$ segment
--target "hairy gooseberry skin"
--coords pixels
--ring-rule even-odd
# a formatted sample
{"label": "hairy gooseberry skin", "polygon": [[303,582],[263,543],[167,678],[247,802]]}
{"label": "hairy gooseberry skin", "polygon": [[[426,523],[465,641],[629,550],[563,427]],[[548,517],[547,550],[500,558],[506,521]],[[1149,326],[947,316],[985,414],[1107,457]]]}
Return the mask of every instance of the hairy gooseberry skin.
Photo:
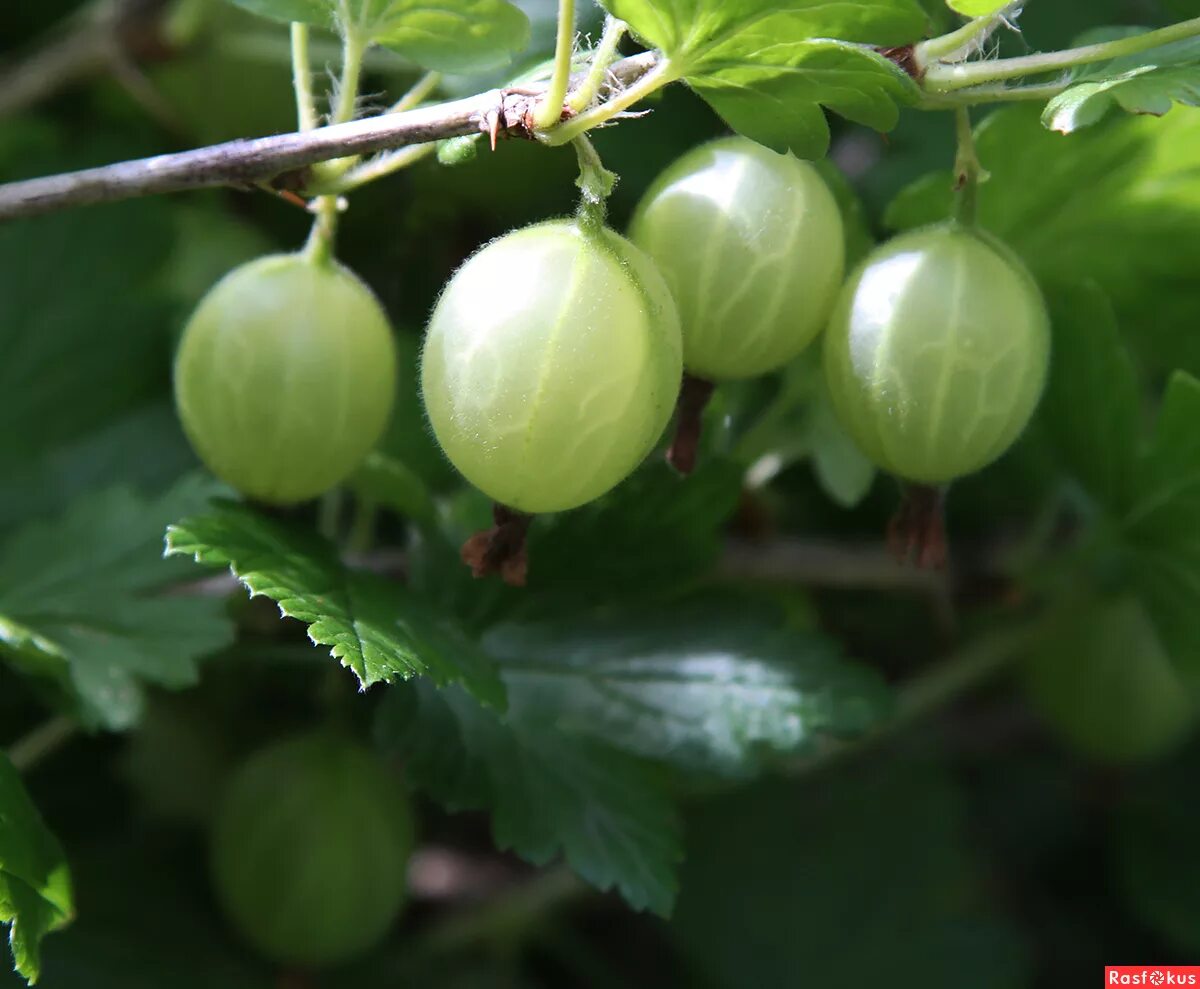
{"label": "hairy gooseberry skin", "polygon": [[234,269],[213,287],[196,308],[182,335],[175,363],[175,401],[186,434],[202,460],[219,477],[249,497],[274,504],[293,504],[319,495],[348,477],[375,444],[387,423],[396,388],[396,352],[388,319],[372,293],[351,271],[335,263],[312,261],[299,254],[267,255]]}
{"label": "hairy gooseberry skin", "polygon": [[685,365],[691,374],[711,380],[746,378],[778,369],[805,349],[824,327],[843,279],[845,250],[843,223],[835,198],[813,165],[778,153],[740,136],[715,140],[690,151],[666,169],[650,187],[638,207],[630,227],[630,238],[657,263],[675,298],[682,326]]}
{"label": "hairy gooseberry skin", "polygon": [[1077,613],[1069,613],[1050,626],[1024,665],[1024,679],[1031,701],[1059,735],[1073,747],[1098,760],[1119,765],[1160,758],[1186,739],[1198,718],[1195,700],[1175,669],[1141,603],[1134,597],[1121,597]]}
{"label": "hairy gooseberry skin", "polygon": [[563,219],[524,228],[489,243],[464,263],[445,287],[430,320],[422,356],[422,390],[429,419],[443,451],[466,478],[496,502],[525,513],[561,512],[595,499],[625,478],[656,444],[672,414],[682,373],[679,323],[670,293],[651,261],[624,238],[608,229]]}
{"label": "hairy gooseberry skin", "polygon": [[234,926],[263,956],[284,964],[311,967],[335,964],[365,952],[381,939],[397,917],[406,897],[406,865],[413,845],[413,821],[406,797],[395,779],[372,752],[349,740],[318,732],[278,741],[252,755],[233,776],[219,805],[211,842],[211,865],[217,897]]}
{"label": "hairy gooseberry skin", "polygon": [[825,337],[824,368],[833,404],[839,419],[865,454],[882,468],[908,481],[937,486],[982,468],[1006,451],[1027,425],[1043,392],[1049,357],[1049,320],[1039,288],[1016,255],[988,234],[952,223],[901,235],[872,253],[849,279],[840,296]]}

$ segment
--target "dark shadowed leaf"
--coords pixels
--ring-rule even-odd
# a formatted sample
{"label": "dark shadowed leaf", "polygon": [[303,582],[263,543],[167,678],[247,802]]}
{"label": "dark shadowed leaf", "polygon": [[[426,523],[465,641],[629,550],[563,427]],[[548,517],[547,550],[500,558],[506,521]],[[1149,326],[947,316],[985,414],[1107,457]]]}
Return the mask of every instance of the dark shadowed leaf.
{"label": "dark shadowed leaf", "polygon": [[575,872],[600,889],[617,888],[632,906],[665,915],[671,911],[677,888],[676,872],[681,852],[677,820],[663,780],[647,765],[600,742],[514,715],[505,720],[480,706],[458,688],[437,692],[425,684],[392,688],[385,697],[376,728],[380,745],[402,757],[413,781],[451,809],[489,809],[495,843],[540,866],[561,855]]}
{"label": "dark shadowed leaf", "polygon": [[1110,301],[1094,283],[1083,282],[1072,285],[1061,283],[1047,286],[1046,294],[1053,328],[1053,359],[1041,413],[1056,444],[1059,455],[1092,496],[1115,512],[1126,507],[1129,488],[1134,482],[1133,469],[1142,433],[1141,401],[1134,365],[1119,331]]}
{"label": "dark shadowed leaf", "polygon": [[186,479],[160,497],[151,500],[120,488],[86,496],[60,517],[26,524],[0,546],[0,646],[17,663],[33,654],[43,671],[64,676],[80,697],[86,719],[113,729],[128,727],[140,712],[140,684],[145,681],[176,689],[194,684],[198,678],[197,659],[228,644],[233,632],[220,599],[200,596],[169,596],[160,592],[187,572],[161,560],[161,533],[169,521],[204,504],[216,488],[211,482],[194,477]]}
{"label": "dark shadowed leaf", "polygon": [[697,808],[689,820],[687,856],[673,929],[698,972],[719,989],[810,985],[846,989],[882,984],[917,989],[961,989],[964,971],[970,968],[972,989],[1014,989],[1024,984],[1026,955],[1016,934],[981,908],[967,843],[961,795],[939,767],[894,760],[835,776],[823,775],[805,783],[767,783],[732,793]]}

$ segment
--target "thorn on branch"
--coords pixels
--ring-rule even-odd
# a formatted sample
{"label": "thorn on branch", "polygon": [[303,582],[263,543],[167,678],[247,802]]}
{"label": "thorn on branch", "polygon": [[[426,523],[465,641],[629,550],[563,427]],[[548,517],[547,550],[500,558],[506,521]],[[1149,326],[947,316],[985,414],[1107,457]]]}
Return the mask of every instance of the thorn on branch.
{"label": "thorn on branch", "polygon": [[461,559],[471,570],[476,579],[498,574],[507,585],[515,587],[525,587],[528,570],[528,560],[526,539],[532,516],[515,511],[497,503],[493,505],[494,526],[471,536],[463,545],[460,552]]}
{"label": "thorn on branch", "polygon": [[[514,87],[499,90],[499,100],[497,105],[483,115],[480,121],[480,130],[488,135],[491,150],[495,152],[498,139],[502,137],[513,137],[528,140],[536,140],[536,130],[534,116],[539,102],[544,95],[544,89],[532,87]],[[577,113],[564,103],[559,118],[560,122],[569,120]]]}
{"label": "thorn on branch", "polygon": [[279,190],[272,190],[278,197],[286,202],[303,210],[308,211],[309,205],[305,199],[296,193],[288,189],[283,189]]}
{"label": "thorn on branch", "polygon": [[712,381],[694,376],[685,372],[678,401],[676,431],[667,455],[667,462],[682,475],[689,475],[695,469],[702,428],[702,418],[715,386]]}

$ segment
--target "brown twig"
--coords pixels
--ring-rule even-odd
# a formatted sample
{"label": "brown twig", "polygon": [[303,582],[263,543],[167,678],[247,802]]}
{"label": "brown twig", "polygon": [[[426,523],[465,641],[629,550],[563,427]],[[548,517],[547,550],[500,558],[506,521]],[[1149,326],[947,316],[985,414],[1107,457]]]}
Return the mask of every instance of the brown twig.
{"label": "brown twig", "polygon": [[[321,161],[365,154],[488,131],[495,127],[498,134],[528,136],[526,123],[530,107],[540,96],[523,95],[537,87],[520,91],[494,90],[468,98],[394,114],[385,114],[342,124],[262,138],[237,140],[199,149],[0,185],[0,220],[37,215],[64,208],[200,188],[226,185],[246,187],[265,182],[293,188],[287,174]],[[626,86],[654,68],[658,56],[649,51],[625,59],[613,66],[615,85]]]}

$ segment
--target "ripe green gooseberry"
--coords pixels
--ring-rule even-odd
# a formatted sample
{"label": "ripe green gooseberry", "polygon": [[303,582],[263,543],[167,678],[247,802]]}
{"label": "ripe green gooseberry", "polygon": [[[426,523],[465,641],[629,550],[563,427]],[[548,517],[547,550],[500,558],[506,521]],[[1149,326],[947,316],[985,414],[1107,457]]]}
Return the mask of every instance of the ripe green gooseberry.
{"label": "ripe green gooseberry", "polygon": [[567,219],[527,227],[490,242],[462,265],[444,289],[429,323],[422,359],[422,392],[433,431],[452,464],[473,484],[498,503],[525,513],[562,511],[584,504],[611,489],[631,472],[658,441],[671,415],[682,373],[679,324],[670,293],[651,261],[627,240],[608,229]]}
{"label": "ripe green gooseberry", "polygon": [[413,843],[413,822],[405,794],[395,778],[369,749],[331,734],[313,733],[278,741],[252,755],[233,776],[219,806],[211,841],[211,866],[217,898],[238,932],[265,957],[287,965],[318,967],[348,960],[374,946],[394,922],[406,897],[406,865]]}
{"label": "ripe green gooseberry", "polygon": [[641,200],[630,227],[630,238],[656,262],[676,299],[683,334],[684,364],[692,375],[711,380],[744,378],[776,370],[799,354],[823,330],[843,278],[845,248],[842,218],[834,197],[813,165],[738,136],[712,141],[684,155],[661,174]]}
{"label": "ripe green gooseberry", "polygon": [[937,486],[980,469],[1000,456],[1018,437],[1032,416],[1043,390],[1049,357],[1049,321],[1039,288],[1017,257],[996,239],[980,231],[950,223],[901,235],[872,253],[854,273],[840,295],[825,338],[824,368],[835,412],[862,451],[879,466],[908,481]]}
{"label": "ripe green gooseberry", "polygon": [[353,273],[336,263],[314,261],[298,254],[264,256],[233,270],[214,286],[197,307],[183,333],[175,363],[175,397],[183,427],[198,455],[215,474],[249,497],[286,505],[315,497],[342,481],[356,468],[381,435],[389,415],[396,387],[396,357],[390,324],[374,295]]}
{"label": "ripe green gooseberry", "polygon": [[1127,763],[1152,759],[1164,755],[1183,740],[1196,722],[1196,703],[1164,649],[1141,602],[1129,596],[1098,602],[1065,613],[1043,634],[1024,666],[1025,686],[1033,704],[1064,739],[1088,755],[1106,762]]}

